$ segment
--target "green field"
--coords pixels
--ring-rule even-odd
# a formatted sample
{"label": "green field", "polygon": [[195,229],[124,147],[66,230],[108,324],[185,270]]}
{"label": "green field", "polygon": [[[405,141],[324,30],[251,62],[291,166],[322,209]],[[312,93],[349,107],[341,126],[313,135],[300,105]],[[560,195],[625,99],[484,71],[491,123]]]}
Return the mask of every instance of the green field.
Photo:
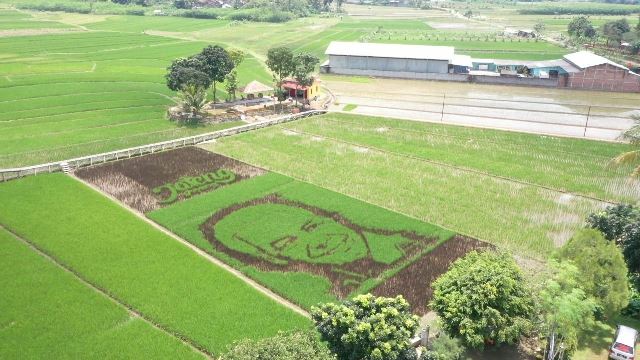
{"label": "green field", "polygon": [[6,359],[15,358],[47,358],[66,359],[95,357],[100,358],[169,358],[192,359],[204,357],[184,345],[180,340],[153,327],[141,319],[130,314],[127,309],[113,302],[81,282],[70,273],[56,266],[35,252],[4,229],[0,229],[0,255],[3,259],[3,265],[0,269],[0,285],[4,291],[0,292],[0,306],[3,310],[0,314],[0,357]]}
{"label": "green field", "polygon": [[[234,341],[244,338],[261,338],[276,334],[280,330],[309,327],[308,320],[263,295],[232,274],[215,265],[93,190],[65,175],[43,175],[0,184],[0,223],[36,245],[93,284],[178,336],[188,340],[212,353],[218,354]],[[81,318],[73,318],[68,321],[86,321]]]}
{"label": "green field", "polygon": [[[297,181],[285,176],[270,173],[219,189],[149,213],[149,217],[199,247],[221,259],[277,292],[306,308],[321,302],[335,301],[337,295],[366,293],[401,269],[430,251],[440,243],[451,238],[454,233],[430,224],[418,221],[309,184]],[[202,225],[239,204],[245,204],[215,222],[211,229],[215,234],[215,244]],[[330,277],[333,281],[322,275],[321,267],[331,266]],[[416,234],[425,239],[415,239]],[[276,193],[278,198],[271,198]]]}
{"label": "green field", "polygon": [[[639,199],[637,188],[627,183],[622,171],[605,170],[603,165],[611,154],[615,154],[625,146],[597,142],[419,123],[407,121],[332,114],[219,140],[216,144],[206,145],[208,149],[403,213],[431,223],[439,224],[455,231],[483,239],[510,250],[543,259],[582,226],[586,215],[604,205],[600,202],[582,197],[576,194],[598,194],[616,199]],[[546,187],[566,189],[575,193],[563,193]]]}

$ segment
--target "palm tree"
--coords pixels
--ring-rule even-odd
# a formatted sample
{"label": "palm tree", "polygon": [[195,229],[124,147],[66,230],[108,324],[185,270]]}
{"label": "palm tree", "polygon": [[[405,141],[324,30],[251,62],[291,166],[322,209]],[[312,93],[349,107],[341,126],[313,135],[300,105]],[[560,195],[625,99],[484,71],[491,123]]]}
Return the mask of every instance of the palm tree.
{"label": "palm tree", "polygon": [[178,94],[178,98],[180,105],[185,113],[190,113],[192,116],[194,118],[201,114],[202,109],[206,103],[206,91],[203,87],[194,85],[186,85]]}
{"label": "palm tree", "polygon": [[621,154],[611,160],[611,163],[615,165],[631,164],[636,165],[631,175],[631,176],[636,177],[640,177],[640,115],[633,115],[632,117],[636,123],[636,124],[624,133],[623,138],[629,140],[630,144],[636,147],[636,149]]}

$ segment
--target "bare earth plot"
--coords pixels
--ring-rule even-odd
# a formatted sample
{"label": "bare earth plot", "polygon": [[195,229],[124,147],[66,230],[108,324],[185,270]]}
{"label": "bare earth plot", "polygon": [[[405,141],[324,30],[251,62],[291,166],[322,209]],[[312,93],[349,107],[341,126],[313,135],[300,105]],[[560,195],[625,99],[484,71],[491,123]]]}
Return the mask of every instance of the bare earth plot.
{"label": "bare earth plot", "polygon": [[356,114],[449,124],[518,131],[532,133],[586,138],[600,140],[618,140],[622,132],[633,125],[632,114],[640,114],[637,105],[640,101],[640,95],[632,94],[590,92],[553,89],[512,87],[488,85],[456,84],[438,82],[384,79],[368,79],[355,82],[346,77],[328,76],[325,81],[341,105],[333,108],[340,110],[342,105],[349,104],[358,106],[352,112]]}

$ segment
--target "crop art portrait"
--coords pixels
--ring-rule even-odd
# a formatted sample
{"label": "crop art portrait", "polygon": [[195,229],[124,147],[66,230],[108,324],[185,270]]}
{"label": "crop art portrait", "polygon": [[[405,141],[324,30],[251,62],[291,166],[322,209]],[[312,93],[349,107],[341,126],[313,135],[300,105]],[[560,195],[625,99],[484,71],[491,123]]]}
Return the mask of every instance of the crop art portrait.
{"label": "crop art portrait", "polygon": [[[346,296],[368,278],[375,277],[393,265],[404,260],[412,253],[411,249],[419,249],[433,242],[434,239],[409,231],[394,231],[385,229],[365,227],[353,222],[339,213],[285,198],[277,194],[271,194],[264,197],[232,205],[217,211],[201,225],[202,232],[215,249],[263,271],[301,271],[330,278],[333,285],[333,292],[339,296]],[[383,242],[394,247],[400,255],[392,264],[376,261],[378,251],[388,251],[387,247],[374,246],[373,242]]]}

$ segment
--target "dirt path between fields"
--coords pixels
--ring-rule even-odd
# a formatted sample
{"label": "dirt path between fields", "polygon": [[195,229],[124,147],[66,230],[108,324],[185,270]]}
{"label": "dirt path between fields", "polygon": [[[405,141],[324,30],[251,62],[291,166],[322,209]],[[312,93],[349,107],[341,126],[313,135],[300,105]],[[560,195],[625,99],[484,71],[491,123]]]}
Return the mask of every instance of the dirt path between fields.
{"label": "dirt path between fields", "polygon": [[211,263],[224,269],[236,276],[255,289],[271,299],[297,313],[305,317],[310,318],[310,314],[305,310],[282,297],[265,287],[261,285],[241,272],[210,255],[196,246],[178,236],[162,226],[149,219],[141,213],[124,205],[120,201],[108,194],[103,192],[96,186],[79,178],[74,175],[69,175],[74,179],[93,189],[136,216],[143,221],[187,247]]}
{"label": "dirt path between fields", "polygon": [[106,298],[118,306],[127,310],[130,316],[134,318],[138,318],[162,332],[172,337],[177,339],[199,354],[208,359],[215,359],[215,356],[207,350],[183,336],[172,332],[168,330],[163,326],[155,322],[136,310],[131,306],[121,301],[112,295],[106,290],[86,279],[72,268],[66,265],[31,241],[24,238],[10,229],[0,224],[0,229],[4,230],[17,240],[25,244],[32,250],[59,268],[73,276],[84,285]]}

